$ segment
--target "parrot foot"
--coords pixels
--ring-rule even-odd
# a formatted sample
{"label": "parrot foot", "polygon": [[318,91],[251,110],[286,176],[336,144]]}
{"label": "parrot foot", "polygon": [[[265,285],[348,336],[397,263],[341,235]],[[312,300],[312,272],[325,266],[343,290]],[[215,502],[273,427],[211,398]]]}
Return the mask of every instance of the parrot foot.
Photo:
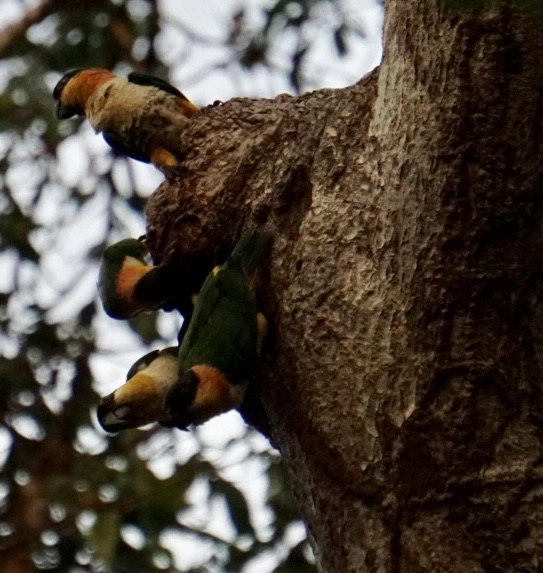
{"label": "parrot foot", "polygon": [[167,174],[171,169],[177,167],[179,163],[176,157],[164,148],[157,148],[152,151],[150,156],[150,160],[153,165],[158,169],[163,172]]}

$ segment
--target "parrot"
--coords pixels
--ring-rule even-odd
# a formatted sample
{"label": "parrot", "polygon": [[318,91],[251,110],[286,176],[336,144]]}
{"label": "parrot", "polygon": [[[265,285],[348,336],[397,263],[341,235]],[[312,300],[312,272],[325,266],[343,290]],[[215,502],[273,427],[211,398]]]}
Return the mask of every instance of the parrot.
{"label": "parrot", "polygon": [[186,429],[190,425],[199,425],[214,416],[239,406],[242,402],[247,385],[256,365],[267,330],[267,320],[257,308],[255,286],[261,261],[271,242],[271,234],[252,229],[242,235],[229,258],[223,265],[214,267],[206,279],[198,295],[188,328],[180,345],[178,357],[178,377],[165,391],[163,409],[169,422],[179,429]]}
{"label": "parrot", "polygon": [[144,261],[148,251],[143,241],[132,238],[127,238],[107,247],[102,254],[98,282],[98,290],[105,312],[113,318],[120,319],[130,318],[141,312],[161,308],[165,310],[177,309],[184,316],[185,330],[193,308],[193,300],[205,279],[209,267],[203,262],[199,264],[195,262],[187,273],[187,267],[173,263],[165,263],[154,266],[148,264]]}
{"label": "parrot", "polygon": [[195,310],[181,345],[153,351],[136,361],[127,374],[127,383],[101,400],[97,412],[99,424],[108,432],[114,432],[155,422],[187,431],[189,424],[201,424],[214,416],[240,405],[250,376],[262,349],[267,330],[267,319],[256,308],[254,292],[259,262],[269,245],[271,238],[270,234],[254,231],[243,235],[226,264],[213,268],[195,301]]}
{"label": "parrot", "polygon": [[176,88],[160,78],[132,71],[127,77],[120,77],[103,68],[73,69],[65,73],[56,85],[53,92],[56,116],[61,120],[75,116],[85,116],[95,131],[101,132],[106,142],[116,151],[139,161],[150,163],[165,172],[179,164],[182,154],[180,136],[193,115],[200,109],[192,103]]}
{"label": "parrot", "polygon": [[163,409],[163,402],[166,390],[177,380],[179,346],[174,346],[150,352],[135,362],[127,373],[127,382],[115,391],[101,399],[97,411],[98,420],[103,429],[113,433],[125,429],[134,428],[154,422],[159,422],[167,426],[171,426]]}

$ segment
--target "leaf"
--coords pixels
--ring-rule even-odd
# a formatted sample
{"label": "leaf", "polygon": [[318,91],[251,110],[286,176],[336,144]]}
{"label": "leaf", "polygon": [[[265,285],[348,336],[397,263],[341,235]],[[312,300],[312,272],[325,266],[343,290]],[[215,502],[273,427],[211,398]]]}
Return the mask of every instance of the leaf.
{"label": "leaf", "polygon": [[158,312],[146,312],[131,318],[127,323],[132,330],[139,335],[146,345],[160,338],[160,335],[157,328],[157,324]]}
{"label": "leaf", "polygon": [[274,573],[314,573],[317,571],[316,566],[308,561],[304,553],[308,543],[304,540],[292,548],[291,549],[289,555],[274,571]]}
{"label": "leaf", "polygon": [[9,206],[4,208],[3,212],[0,216],[0,230],[1,242],[3,249],[10,247],[16,249],[20,257],[36,262],[39,260],[39,255],[32,246],[29,241],[29,235],[36,227],[34,221],[28,216],[24,215],[18,206],[13,201]]}
{"label": "leaf", "polygon": [[115,511],[105,511],[100,513],[88,537],[91,544],[100,560],[107,565],[111,564],[115,556],[120,537],[120,525],[121,519],[119,513]]}
{"label": "leaf", "polygon": [[220,494],[224,497],[229,515],[233,523],[237,530],[239,535],[250,535],[255,538],[255,532],[251,522],[247,502],[243,494],[231,483],[221,480],[216,480],[212,485],[214,493]]}
{"label": "leaf", "polygon": [[298,515],[295,502],[284,463],[280,460],[272,460],[268,472],[269,483],[268,490],[268,502],[275,514],[276,527],[280,530],[296,519]]}
{"label": "leaf", "polygon": [[339,56],[344,56],[347,52],[347,47],[345,37],[346,28],[345,24],[341,24],[334,32],[333,37],[337,52]]}

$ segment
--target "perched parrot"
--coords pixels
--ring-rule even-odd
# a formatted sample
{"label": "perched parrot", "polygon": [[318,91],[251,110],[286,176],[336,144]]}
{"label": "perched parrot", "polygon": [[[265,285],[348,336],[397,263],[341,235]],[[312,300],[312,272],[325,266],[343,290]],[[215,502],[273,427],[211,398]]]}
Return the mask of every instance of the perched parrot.
{"label": "perched parrot", "polygon": [[193,298],[200,288],[207,274],[204,264],[194,265],[190,272],[180,265],[166,263],[155,266],[145,263],[145,257],[148,253],[147,248],[142,241],[128,237],[106,248],[103,253],[100,268],[98,283],[98,290],[106,313],[114,319],[127,319],[141,312],[161,308],[165,310],[179,310],[187,323],[193,309]]}
{"label": "perched parrot", "polygon": [[117,432],[124,429],[134,428],[154,422],[160,422],[170,427],[163,409],[164,396],[167,390],[176,380],[178,375],[178,355],[179,347],[169,347],[162,350],[155,350],[147,354],[134,363],[127,375],[127,382],[115,391],[101,399],[97,412],[98,420],[103,429],[109,432]]}
{"label": "perched parrot", "polygon": [[193,315],[180,347],[169,347],[160,351],[156,350],[139,359],[129,370],[126,383],[114,392],[102,399],[98,408],[98,420],[105,431],[114,432],[155,422],[185,430],[192,424],[200,424],[216,415],[238,406],[242,401],[246,387],[260,353],[267,329],[267,320],[257,309],[254,292],[259,264],[271,241],[271,235],[256,231],[252,231],[243,235],[227,262],[210,273],[198,295]]}
{"label": "perched parrot", "polygon": [[85,116],[96,132],[102,132],[104,139],[116,151],[137,160],[152,164],[164,171],[177,165],[182,155],[180,137],[190,118],[200,109],[193,104],[177,89],[165,81],[155,77],[134,72],[125,77],[118,77],[106,69],[98,68],[72,70],[64,74],[54,89],[55,109],[58,119],[64,119],[74,116]]}
{"label": "perched parrot", "polygon": [[190,323],[180,346],[178,360],[178,379],[167,389],[164,400],[164,409],[167,419],[180,429],[186,429],[188,425],[202,423],[214,416],[239,406],[242,402],[247,384],[254,370],[267,328],[267,321],[257,309],[254,290],[260,263],[271,242],[271,234],[252,230],[243,235],[226,263],[213,269],[205,281],[198,295]]}

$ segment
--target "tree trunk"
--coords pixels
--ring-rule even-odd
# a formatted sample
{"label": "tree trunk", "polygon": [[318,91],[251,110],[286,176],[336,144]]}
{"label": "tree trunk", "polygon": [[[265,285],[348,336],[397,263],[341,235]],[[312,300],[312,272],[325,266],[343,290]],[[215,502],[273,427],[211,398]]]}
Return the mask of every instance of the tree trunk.
{"label": "tree trunk", "polygon": [[382,65],[354,87],[270,100],[235,100],[200,112],[186,135],[187,156],[182,168],[161,185],[148,204],[148,238],[157,260],[222,256],[243,228],[258,225],[273,229],[275,240],[269,273],[262,290],[263,308],[272,325],[269,347],[243,411],[249,420],[266,433],[283,454],[323,572],[428,572],[539,571],[543,569],[543,515],[541,430],[543,423],[542,196],[543,22],[539,13],[510,2],[470,11],[441,6],[432,0],[388,1]]}

